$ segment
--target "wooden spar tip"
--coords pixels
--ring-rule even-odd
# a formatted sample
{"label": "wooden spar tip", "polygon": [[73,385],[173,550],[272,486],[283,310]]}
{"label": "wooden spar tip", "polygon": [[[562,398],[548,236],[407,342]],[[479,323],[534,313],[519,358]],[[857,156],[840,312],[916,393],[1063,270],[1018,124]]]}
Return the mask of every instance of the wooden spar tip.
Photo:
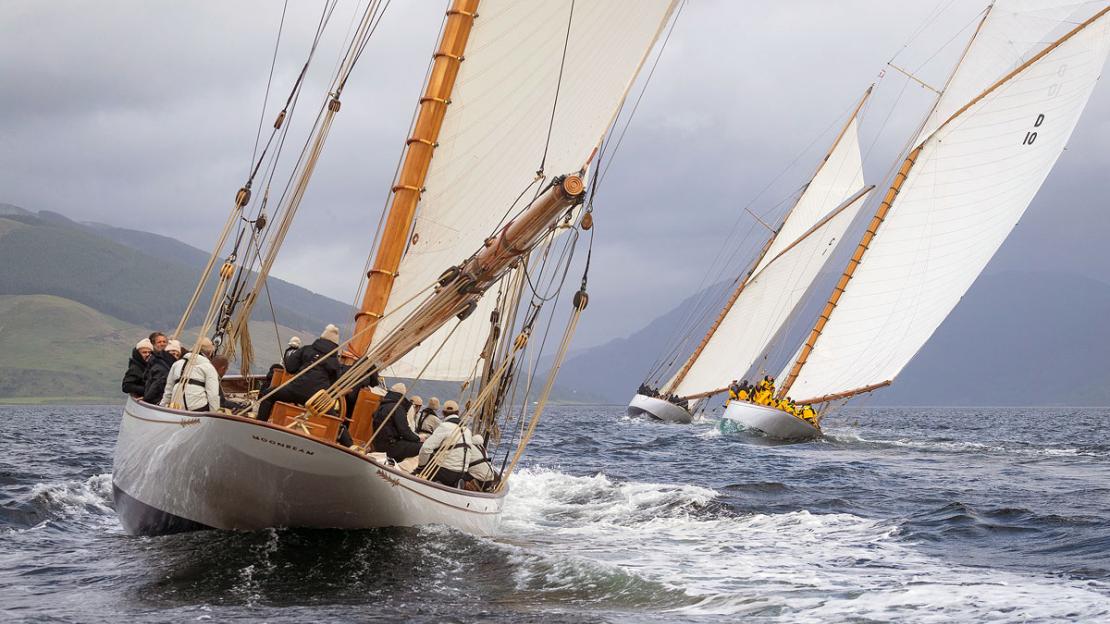
{"label": "wooden spar tip", "polygon": [[809,405],[849,398],[861,394],[867,393],[877,389],[891,385],[894,380],[887,380],[882,382],[843,392],[825,395],[809,399],[794,401],[798,405]]}
{"label": "wooden spar tip", "polygon": [[561,183],[561,191],[569,198],[576,198],[584,193],[585,189],[585,184],[583,178],[579,175],[572,174],[565,176]]}

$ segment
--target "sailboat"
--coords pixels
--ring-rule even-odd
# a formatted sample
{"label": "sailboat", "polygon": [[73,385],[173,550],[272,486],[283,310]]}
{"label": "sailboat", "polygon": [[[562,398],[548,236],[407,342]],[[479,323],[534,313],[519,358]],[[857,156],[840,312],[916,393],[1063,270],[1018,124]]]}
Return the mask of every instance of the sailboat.
{"label": "sailboat", "polygon": [[[781,380],[774,398],[797,397],[796,404],[815,406],[820,416],[840,402],[889,386],[957,304],[1024,213],[1065,148],[1105,64],[1110,45],[1110,5],[1105,2],[1068,2],[1057,0],[999,0],[988,5],[962,55],[908,149],[809,332],[776,379]],[[821,428],[783,410],[744,401],[729,401],[723,416],[776,438],[805,439],[819,436]],[[710,362],[717,376],[710,379],[700,397],[719,393],[712,382],[744,376],[761,350],[734,347],[739,339],[756,341],[782,328],[781,315],[746,321],[731,337],[731,356]],[[733,312],[754,294],[760,266],[741,288],[684,370],[695,368]],[[630,405],[666,419],[688,421],[688,416],[638,395]],[[669,393],[689,392],[683,375],[662,388]],[[762,329],[763,322],[773,325],[774,331]]]}
{"label": "sailboat", "polygon": [[[673,0],[602,0],[585,3],[543,0],[453,0],[448,10],[372,253],[352,334],[332,351],[348,364],[339,379],[301,405],[277,402],[268,423],[256,419],[249,409],[231,413],[180,410],[180,387],[167,407],[130,399],[124,409],[114,460],[113,485],[117,512],[128,533],[152,535],[207,528],[249,530],[276,527],[363,528],[440,523],[480,535],[495,532],[512,474],[533,435],[579,317],[588,302],[585,276],[571,300],[572,309],[545,383],[535,383],[525,352],[538,360],[545,330],[539,312],[555,293],[530,291],[569,272],[568,250],[592,224],[592,191],[604,143],[641,68],[676,10]],[[247,369],[252,353],[247,323],[339,111],[343,87],[389,3],[368,1],[273,217],[264,218],[269,190],[251,199],[255,172],[268,169],[265,152],[241,190],[176,333],[181,335],[206,283],[216,286],[192,350],[209,334],[219,353],[238,354]],[[483,435],[498,478],[481,492],[433,482],[436,457],[419,469],[392,461],[375,449],[374,415],[383,391],[367,384],[377,375],[459,381],[461,424]],[[274,124],[274,136],[283,140],[304,77],[304,70]],[[296,377],[278,371],[264,399]],[[337,443],[339,430],[347,430],[354,444]],[[317,41],[330,14],[326,5]]]}

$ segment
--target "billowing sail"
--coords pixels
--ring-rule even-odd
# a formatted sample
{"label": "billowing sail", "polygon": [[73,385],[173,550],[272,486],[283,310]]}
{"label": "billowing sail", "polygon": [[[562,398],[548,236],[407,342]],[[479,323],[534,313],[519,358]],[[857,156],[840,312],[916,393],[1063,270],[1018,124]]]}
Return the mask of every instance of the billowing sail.
{"label": "billowing sail", "polygon": [[[686,396],[718,390],[749,368],[789,316],[830,255],[823,248],[819,258],[801,255],[807,250],[815,252],[808,244],[793,249],[799,240],[839,208],[845,208],[855,214],[864,198],[848,207],[844,204],[863,191],[864,180],[858,134],[858,113],[870,92],[870,88],[834,143],[829,152],[741,288],[726,305],[719,319],[684,365],[664,387],[667,391]],[[831,231],[842,223],[838,217],[836,225],[825,224],[821,232],[811,232],[815,236],[839,240],[843,230]],[[753,288],[757,279],[773,263],[795,263],[760,280],[761,287]],[[746,302],[751,297],[759,297],[759,301]],[[748,293],[749,289],[757,290],[760,294]]]}
{"label": "billowing sail", "polygon": [[[385,310],[391,311],[374,333],[379,337],[395,329],[444,270],[461,262],[543,189],[535,174],[541,169],[545,179],[582,169],[611,123],[645,59],[674,8],[674,0],[482,0],[478,10],[428,173],[416,220]],[[470,379],[489,332],[489,316],[497,293],[487,293],[478,309],[456,329],[452,321],[386,371],[393,375],[416,376],[438,348],[443,348],[424,373],[423,378],[457,380]]]}
{"label": "billowing sail", "polygon": [[771,259],[766,268],[749,281],[742,294],[725,316],[710,339],[679,383],[672,391],[684,397],[726,388],[730,381],[743,375],[759,358],[805,294],[871,193],[869,189],[859,191],[835,212],[812,228],[810,232]]}
{"label": "billowing sail", "polygon": [[858,133],[858,119],[853,116],[843,134],[809,184],[779,230],[767,251],[753,272],[753,276],[758,273],[779,254],[830,212],[864,187],[864,179]]}
{"label": "billowing sail", "polygon": [[[890,210],[808,355],[789,393],[799,401],[850,392],[892,380],[926,342],[971,285],[1027,208],[1064,148],[1102,71],[1110,45],[1110,17],[1103,11],[1087,25],[1076,30],[1054,47],[1039,46],[1041,57],[1022,55],[1027,63],[1001,82],[984,82],[924,144]],[[963,84],[962,71],[981,76],[980,67],[960,67],[951,84]],[[963,65],[976,62],[970,54]]]}
{"label": "billowing sail", "polygon": [[995,0],[967,50],[958,72],[954,74],[914,144],[919,145],[945,121],[990,85],[1001,79],[1026,61],[1063,33],[1058,31],[1094,13],[1089,7],[1104,4],[1100,2],[1069,0]]}

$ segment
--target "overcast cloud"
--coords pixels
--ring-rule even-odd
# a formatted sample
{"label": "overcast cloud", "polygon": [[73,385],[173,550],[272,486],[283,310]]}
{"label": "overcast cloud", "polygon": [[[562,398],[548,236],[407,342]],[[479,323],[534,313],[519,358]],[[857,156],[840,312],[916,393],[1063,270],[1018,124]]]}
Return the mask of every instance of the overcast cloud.
{"label": "overcast cloud", "polygon": [[[916,0],[692,1],[687,5],[599,197],[590,312],[579,329],[579,347],[630,333],[696,290],[722,247],[750,251],[762,243],[757,226],[742,210],[800,154],[794,166],[751,207],[772,219],[791,190],[804,183],[851,106],[897,52],[898,65],[918,69],[924,81],[940,85],[984,2],[943,0],[950,8],[906,49],[902,49],[939,3]],[[0,202],[60,212],[70,217],[162,233],[207,250],[247,173],[282,2],[44,2],[6,0],[0,7]],[[441,23],[445,2],[395,1],[359,65],[275,275],[344,301],[352,300]],[[1040,195],[989,270],[1037,269],[1073,271],[1108,282],[1110,222],[1106,215],[1110,176],[1110,88],[1100,83],[1070,145]],[[863,138],[870,181],[879,183],[930,102],[930,93],[888,68],[864,119]],[[291,0],[267,114],[268,125],[302,64],[322,3]],[[307,118],[323,98],[354,3],[341,1],[298,113]]]}

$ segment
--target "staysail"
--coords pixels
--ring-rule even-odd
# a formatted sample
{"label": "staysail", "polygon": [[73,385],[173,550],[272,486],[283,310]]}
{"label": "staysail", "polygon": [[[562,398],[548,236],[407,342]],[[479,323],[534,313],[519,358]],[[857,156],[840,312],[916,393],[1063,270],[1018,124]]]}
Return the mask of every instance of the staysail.
{"label": "staysail", "polygon": [[[1064,149],[1103,68],[1110,46],[1110,8],[1103,9],[1048,46],[1040,41],[1028,50],[1014,51],[1018,36],[1030,36],[1028,27],[1010,37],[1009,72],[1004,72],[996,45],[972,46],[950,83],[954,90],[938,104],[948,115],[909,156],[888,196],[887,212],[877,217],[797,360],[783,374],[783,391],[806,403],[843,397],[889,383],[921,348],[962,297],[1023,214]],[[1061,3],[1018,1],[997,4],[981,28],[991,41],[1006,37],[998,29],[1032,22],[1014,17],[1013,7],[1060,5]],[[967,96],[961,105],[952,103],[951,98]],[[1042,23],[1042,34],[1053,30]],[[978,79],[977,90],[967,86]]]}
{"label": "staysail", "polygon": [[[388,335],[420,303],[421,293],[447,269],[457,264],[497,232],[513,214],[528,204],[554,176],[581,170],[611,124],[648,53],[675,6],[672,0],[612,0],[585,2],[537,0],[482,0],[477,11],[427,174],[418,209],[385,309],[390,312],[373,332],[378,336]],[[390,375],[414,377],[423,370],[425,379],[470,380],[488,336],[496,295],[491,291],[460,326],[451,322],[387,370]]]}
{"label": "staysail", "polygon": [[870,93],[869,89],[833,143],[826,157],[749,274],[729,300],[717,321],[685,364],[664,386],[665,391],[684,396],[701,395],[721,390],[733,379],[747,371],[790,315],[831,254],[830,243],[839,240],[866,199],[858,131],[858,115]]}

